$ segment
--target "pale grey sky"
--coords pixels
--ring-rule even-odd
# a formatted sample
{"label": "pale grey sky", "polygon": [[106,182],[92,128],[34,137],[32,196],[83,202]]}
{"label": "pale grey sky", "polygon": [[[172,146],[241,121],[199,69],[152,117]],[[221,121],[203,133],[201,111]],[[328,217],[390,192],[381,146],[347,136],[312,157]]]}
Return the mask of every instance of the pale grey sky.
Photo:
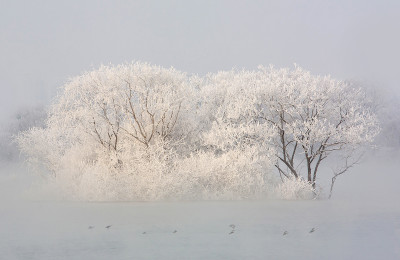
{"label": "pale grey sky", "polygon": [[254,68],[260,64],[273,64],[278,67],[292,66],[294,62],[316,74],[330,74],[337,78],[362,80],[378,87],[389,88],[399,94],[400,56],[400,1],[396,0],[341,0],[329,1],[325,0],[223,1],[214,0],[190,1],[165,0],[155,1],[60,1],[0,0],[0,99],[1,109],[0,118],[8,116],[21,106],[49,102],[56,92],[68,78],[107,63],[117,64],[134,60],[141,60],[168,67],[172,66],[190,73],[204,74],[233,68]]}

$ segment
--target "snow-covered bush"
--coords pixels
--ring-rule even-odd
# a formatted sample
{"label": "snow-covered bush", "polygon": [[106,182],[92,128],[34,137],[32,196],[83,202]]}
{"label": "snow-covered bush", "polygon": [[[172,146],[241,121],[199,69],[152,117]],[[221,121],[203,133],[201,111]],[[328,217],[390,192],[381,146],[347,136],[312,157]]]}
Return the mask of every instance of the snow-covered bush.
{"label": "snow-covered bush", "polygon": [[283,182],[276,187],[275,194],[278,198],[286,200],[306,200],[313,199],[317,197],[317,194],[315,189],[311,183],[306,180],[292,176],[293,177],[285,178]]}

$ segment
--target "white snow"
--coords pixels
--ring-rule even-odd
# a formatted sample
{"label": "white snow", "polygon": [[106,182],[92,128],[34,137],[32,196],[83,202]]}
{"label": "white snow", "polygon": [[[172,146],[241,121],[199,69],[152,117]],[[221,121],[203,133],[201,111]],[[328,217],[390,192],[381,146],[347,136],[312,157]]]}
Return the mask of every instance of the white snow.
{"label": "white snow", "polygon": [[[379,159],[369,160],[337,180],[332,200],[290,201],[234,201],[136,202],[95,203],[42,200],[33,200],[21,199],[19,195],[27,187],[22,180],[25,175],[5,173],[1,175],[0,188],[1,202],[0,213],[0,259],[186,259],[373,259],[400,259],[400,208],[399,204],[400,192],[397,186],[400,180],[396,158],[390,163]],[[234,233],[230,234],[232,230],[231,224],[235,225]]]}

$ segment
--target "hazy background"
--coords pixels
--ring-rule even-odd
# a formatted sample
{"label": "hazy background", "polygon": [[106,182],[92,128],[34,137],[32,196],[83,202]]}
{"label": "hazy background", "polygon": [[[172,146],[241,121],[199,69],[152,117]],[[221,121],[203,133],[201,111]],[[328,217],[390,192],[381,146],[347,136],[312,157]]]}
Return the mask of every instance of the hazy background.
{"label": "hazy background", "polygon": [[49,103],[68,78],[104,64],[116,64],[139,60],[198,74],[234,68],[254,68],[260,64],[273,64],[279,67],[297,64],[317,74],[330,74],[339,79],[356,79],[381,88],[399,91],[398,77],[400,70],[398,62],[400,58],[400,0],[376,1],[359,0],[327,1],[323,0],[269,1],[111,1],[0,1],[0,105],[0,119],[6,119],[20,107]]}
{"label": "hazy background", "polygon": [[[112,1],[92,0],[37,1],[0,0],[0,158],[18,154],[15,145],[8,144],[12,135],[37,123],[15,117],[15,113],[23,107],[33,111],[27,119],[42,118],[41,106],[34,111],[33,105],[49,104],[59,89],[69,78],[103,64],[116,64],[139,60],[198,74],[243,67],[251,69],[260,64],[287,67],[296,63],[316,74],[330,74],[336,78],[357,80],[400,97],[399,77],[400,73],[400,0],[287,0],[262,1],[208,0]],[[75,202],[47,203],[42,200],[57,200],[41,186],[31,185],[38,178],[28,174],[24,166],[19,163],[0,165],[0,220],[2,227],[0,234],[0,259],[127,259],[133,256],[137,259],[277,259],[384,259],[399,259],[400,247],[399,166],[399,151],[382,157],[371,151],[360,166],[337,180],[333,200],[291,201],[167,203],[91,203]],[[392,113],[399,105],[384,115],[395,115],[393,127],[386,127],[392,135],[384,134],[388,140],[385,144],[400,143],[399,132],[400,113]],[[229,235],[229,223],[238,227],[235,235]],[[316,227],[316,232],[310,235],[309,230]],[[288,236],[281,235],[286,230],[290,232]],[[14,151],[3,156],[1,152]]]}

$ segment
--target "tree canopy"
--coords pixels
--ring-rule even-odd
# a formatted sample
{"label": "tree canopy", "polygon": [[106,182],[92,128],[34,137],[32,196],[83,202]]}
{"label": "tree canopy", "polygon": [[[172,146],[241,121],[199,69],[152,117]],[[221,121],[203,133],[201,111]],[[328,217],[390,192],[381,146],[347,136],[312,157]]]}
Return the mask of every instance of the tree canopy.
{"label": "tree canopy", "polygon": [[[50,109],[45,126],[31,129],[20,134],[17,139],[20,147],[30,162],[48,170],[53,181],[66,192],[80,199],[97,200],[148,200],[189,198],[196,199],[214,199],[253,198],[271,196],[279,189],[284,194],[302,194],[306,191],[304,198],[315,192],[319,167],[332,153],[342,154],[349,159],[360,148],[372,142],[379,131],[377,119],[363,90],[327,76],[316,76],[298,67],[291,69],[276,69],[272,67],[261,67],[257,70],[226,71],[208,75],[203,78],[188,75],[172,68],[168,69],[138,62],[116,66],[103,66],[96,70],[84,73],[68,82]],[[301,189],[300,193],[293,193],[293,189]]]}

